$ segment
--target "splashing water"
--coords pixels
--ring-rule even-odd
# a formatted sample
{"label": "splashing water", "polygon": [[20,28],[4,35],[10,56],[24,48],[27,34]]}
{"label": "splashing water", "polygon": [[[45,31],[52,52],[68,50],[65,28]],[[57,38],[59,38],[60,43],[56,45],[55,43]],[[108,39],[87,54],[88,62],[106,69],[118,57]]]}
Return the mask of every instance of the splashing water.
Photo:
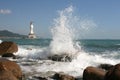
{"label": "splashing water", "polygon": [[[69,7],[64,10],[59,12],[59,16],[60,14],[59,18],[55,19],[54,22],[55,20],[55,24],[54,26],[51,30],[53,38],[53,40],[50,45],[50,49],[52,54],[58,54],[56,55],[64,54],[73,55],[78,51],[75,47],[75,45],[73,41],[74,37],[74,33],[72,29],[71,30],[71,25],[70,25],[72,17],[73,17],[72,12],[73,14],[73,7],[71,6]],[[80,46],[79,47],[80,49]]]}
{"label": "splashing water", "polygon": [[94,27],[97,25],[91,20],[83,19],[80,17],[72,15],[74,14],[74,11],[73,6],[70,6],[70,7],[63,9],[65,10],[59,11],[59,17],[55,19],[54,20],[54,25],[52,29],[51,28],[52,36],[53,39],[50,45],[50,52],[53,54],[62,55],[60,54],[65,54],[72,55],[72,56],[77,54],[79,50],[80,51],[81,51],[81,47],[77,42],[76,44],[74,40],[78,38],[77,37],[81,38],[80,37],[79,35],[81,35],[82,37],[83,33],[88,32],[90,28]]}
{"label": "splashing water", "polygon": [[0,40],[0,43],[2,43],[2,40]]}

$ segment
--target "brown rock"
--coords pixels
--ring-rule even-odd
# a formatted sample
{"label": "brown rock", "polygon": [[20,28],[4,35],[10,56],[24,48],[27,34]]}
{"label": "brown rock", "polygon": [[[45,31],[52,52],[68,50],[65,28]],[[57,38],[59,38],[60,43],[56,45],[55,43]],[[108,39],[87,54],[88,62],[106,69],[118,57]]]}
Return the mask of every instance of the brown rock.
{"label": "brown rock", "polygon": [[0,66],[0,80],[19,80],[10,72],[12,71],[10,71],[5,67],[6,66],[1,63]]}
{"label": "brown rock", "polygon": [[[20,67],[19,66],[19,65],[12,61],[6,59],[0,58],[0,65],[1,65],[0,68],[1,70],[5,68],[6,70],[7,68],[7,71],[11,72],[13,75],[14,76],[18,79],[21,79],[22,77],[22,72]],[[1,66],[4,66],[4,68],[2,67]]]}
{"label": "brown rock", "polygon": [[113,68],[112,68],[106,73],[105,78],[104,80],[120,80],[120,64],[115,65]]}
{"label": "brown rock", "polygon": [[104,80],[104,77],[106,72],[104,70],[94,67],[90,67],[92,66],[88,67],[84,70],[83,75],[83,80]]}
{"label": "brown rock", "polygon": [[53,77],[53,79],[58,80],[76,80],[74,77],[69,75],[60,73],[56,73]]}
{"label": "brown rock", "polygon": [[18,47],[16,43],[9,41],[11,42],[5,41],[1,43],[0,46],[0,55],[2,55],[6,53],[14,53],[18,51]]}

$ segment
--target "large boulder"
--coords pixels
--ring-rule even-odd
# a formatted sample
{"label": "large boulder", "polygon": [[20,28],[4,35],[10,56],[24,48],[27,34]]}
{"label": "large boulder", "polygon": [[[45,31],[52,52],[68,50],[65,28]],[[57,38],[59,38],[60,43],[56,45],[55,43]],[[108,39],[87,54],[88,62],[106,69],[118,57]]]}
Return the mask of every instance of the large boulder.
{"label": "large boulder", "polygon": [[[3,68],[3,72],[7,73],[5,71],[8,71],[9,73],[8,74],[11,73],[10,75],[12,74],[13,76],[16,77],[18,80],[22,78],[22,72],[20,66],[14,62],[6,59],[8,59],[0,58],[0,64],[1,65],[0,68],[1,70],[0,71],[2,71]],[[2,72],[0,72],[0,74],[2,74],[3,75]],[[4,74],[4,75],[7,75],[7,74]],[[4,70],[5,69],[5,70]],[[1,76],[1,75],[0,76]],[[1,80],[1,79],[0,79]]]}
{"label": "large boulder", "polygon": [[106,72],[104,70],[94,67],[90,66],[86,68],[83,73],[83,80],[104,80],[104,77]]}
{"label": "large boulder", "polygon": [[0,80],[18,80],[12,73],[12,72],[8,70],[5,66],[6,65],[0,64]]}
{"label": "large boulder", "polygon": [[6,53],[14,53],[18,51],[18,47],[16,43],[9,41],[5,41],[1,43],[0,46],[0,55],[2,55]]}
{"label": "large boulder", "polygon": [[112,68],[106,73],[105,78],[104,80],[120,80],[120,64],[115,65],[113,68]]}

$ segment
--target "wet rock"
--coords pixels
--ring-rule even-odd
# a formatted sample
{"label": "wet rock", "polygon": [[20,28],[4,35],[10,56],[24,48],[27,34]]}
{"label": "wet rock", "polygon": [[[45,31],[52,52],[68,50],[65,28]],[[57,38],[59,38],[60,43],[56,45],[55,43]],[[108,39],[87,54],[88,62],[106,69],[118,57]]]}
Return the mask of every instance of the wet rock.
{"label": "wet rock", "polygon": [[104,77],[106,72],[104,70],[94,67],[90,67],[92,66],[88,67],[84,70],[83,75],[83,80],[104,80]]}
{"label": "wet rock", "polygon": [[120,80],[120,64],[115,65],[112,69],[111,67],[110,71],[109,69],[105,76],[105,79],[103,80]]}
{"label": "wet rock", "polygon": [[7,69],[6,66],[1,63],[0,66],[0,80],[18,80],[12,73],[12,72]]}
{"label": "wet rock", "polygon": [[18,51],[18,47],[16,43],[10,41],[8,42],[9,41],[5,41],[1,43],[0,46],[0,55],[2,55],[8,53],[14,53]]}
{"label": "wet rock", "polygon": [[55,61],[67,62],[71,62],[72,61],[72,57],[67,55],[52,55],[54,56],[49,56],[48,59]]}
{"label": "wet rock", "polygon": [[7,69],[7,71],[11,72],[13,75],[14,76],[18,79],[21,79],[22,77],[22,72],[20,66],[14,62],[3,58],[0,58],[0,65],[5,67],[3,68],[1,66],[1,71],[3,69],[4,70],[4,68]]}
{"label": "wet rock", "polygon": [[34,76],[35,79],[40,80],[49,80],[47,78],[41,77]]}
{"label": "wet rock", "polygon": [[7,54],[3,54],[2,57],[12,57],[14,59],[18,58],[13,54],[11,53],[5,53]]}
{"label": "wet rock", "polygon": [[60,73],[56,73],[53,77],[53,79],[58,80],[76,80],[74,77],[66,74]]}
{"label": "wet rock", "polygon": [[105,70],[107,70],[107,71],[113,67],[113,65],[109,64],[101,64],[97,67]]}

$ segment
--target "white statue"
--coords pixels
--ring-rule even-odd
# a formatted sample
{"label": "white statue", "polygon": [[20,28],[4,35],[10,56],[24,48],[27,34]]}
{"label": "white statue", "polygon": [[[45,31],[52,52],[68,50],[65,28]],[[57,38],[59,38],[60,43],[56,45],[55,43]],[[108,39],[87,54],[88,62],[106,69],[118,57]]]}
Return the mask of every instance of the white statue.
{"label": "white statue", "polygon": [[32,22],[30,22],[30,34],[34,34],[33,30],[33,26],[34,27]]}
{"label": "white statue", "polygon": [[30,22],[30,32],[28,36],[28,38],[36,38],[36,36],[33,31],[33,29],[34,27],[32,22]]}

